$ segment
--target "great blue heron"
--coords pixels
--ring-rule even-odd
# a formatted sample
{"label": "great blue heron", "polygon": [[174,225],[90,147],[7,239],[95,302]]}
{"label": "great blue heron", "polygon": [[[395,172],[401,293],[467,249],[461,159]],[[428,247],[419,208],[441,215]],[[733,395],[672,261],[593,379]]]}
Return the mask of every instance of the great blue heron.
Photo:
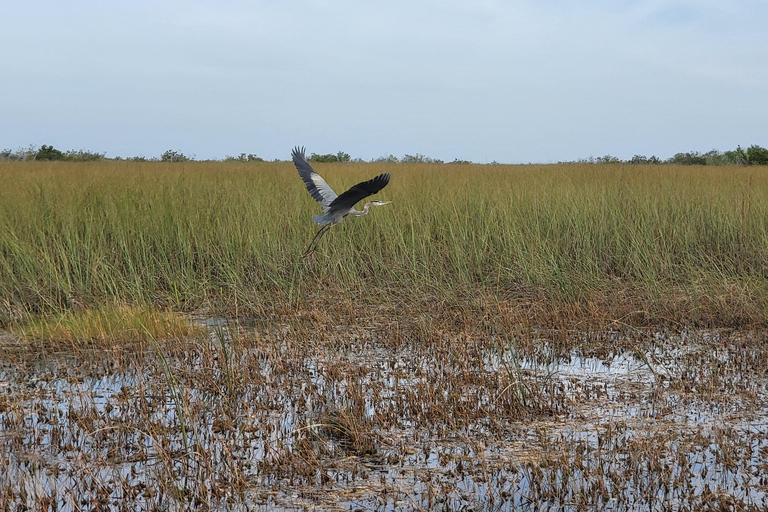
{"label": "great blue heron", "polygon": [[323,210],[323,214],[313,215],[312,219],[317,224],[323,226],[317,233],[304,253],[304,257],[308,256],[313,253],[316,243],[329,228],[341,222],[348,215],[361,216],[368,215],[370,206],[383,206],[391,203],[391,201],[372,201],[365,204],[362,211],[354,209],[355,204],[365,198],[378,192],[386,186],[390,179],[390,173],[383,173],[372,179],[357,184],[338,196],[319,174],[318,175],[305,159],[305,147],[295,147],[292,152],[293,161],[312,198],[321,203]]}

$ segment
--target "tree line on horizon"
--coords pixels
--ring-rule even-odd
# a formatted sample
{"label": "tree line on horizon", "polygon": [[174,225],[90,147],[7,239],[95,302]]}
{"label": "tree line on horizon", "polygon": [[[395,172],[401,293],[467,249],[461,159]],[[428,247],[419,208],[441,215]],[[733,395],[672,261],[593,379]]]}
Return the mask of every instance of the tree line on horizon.
{"label": "tree line on horizon", "polygon": [[[579,159],[574,161],[561,161],[560,164],[590,164],[673,165],[768,165],[768,149],[757,145],[751,145],[746,150],[738,146],[733,150],[725,151],[711,150],[705,153],[695,151],[677,153],[666,160],[655,156],[634,155],[631,159],[625,160],[615,156],[609,155]],[[50,145],[43,145],[38,148],[34,146],[15,150],[7,149],[0,151],[0,161],[27,161],[31,160],[50,161],[70,161],[81,162],[96,161],[173,162],[198,161],[192,156],[188,156],[179,151],[168,150],[158,157],[150,157],[138,156],[125,158],[121,157],[107,158],[106,154],[84,150],[74,150],[62,151]],[[448,162],[416,153],[416,155],[405,154],[401,159],[391,154],[370,160],[375,163],[388,163],[471,164],[475,162],[458,159]],[[309,160],[315,162],[367,162],[361,158],[352,159],[348,153],[340,151],[335,154],[320,154],[312,153]],[[237,156],[227,156],[223,159],[214,161],[245,162],[262,162],[266,160],[252,153],[242,153]],[[500,164],[494,161],[490,164]]]}
{"label": "tree line on horizon", "polygon": [[618,163],[642,165],[658,165],[662,164],[677,165],[713,165],[717,166],[730,165],[768,165],[768,149],[755,145],[751,145],[745,150],[739,146],[734,150],[725,151],[711,150],[705,153],[695,151],[678,153],[667,159],[662,159],[656,156],[647,157],[643,155],[634,155],[631,159],[623,160],[615,156],[607,155],[600,157],[590,157],[586,159],[580,159],[574,162],[559,162],[563,163],[578,163],[599,164]]}

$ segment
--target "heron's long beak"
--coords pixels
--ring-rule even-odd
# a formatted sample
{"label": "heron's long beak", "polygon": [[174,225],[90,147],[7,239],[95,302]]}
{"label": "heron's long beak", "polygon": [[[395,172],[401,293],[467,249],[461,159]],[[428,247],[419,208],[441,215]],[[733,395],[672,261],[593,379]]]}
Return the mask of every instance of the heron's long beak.
{"label": "heron's long beak", "polygon": [[390,204],[393,202],[390,200],[388,201],[383,202],[383,204]]}

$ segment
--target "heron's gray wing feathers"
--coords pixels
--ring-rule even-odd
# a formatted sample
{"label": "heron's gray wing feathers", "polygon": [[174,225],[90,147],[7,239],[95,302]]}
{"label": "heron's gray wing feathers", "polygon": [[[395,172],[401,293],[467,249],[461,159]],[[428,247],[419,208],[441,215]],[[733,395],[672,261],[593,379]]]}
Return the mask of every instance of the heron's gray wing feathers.
{"label": "heron's gray wing feathers", "polygon": [[337,195],[334,191],[325,181],[308,163],[305,158],[305,147],[295,147],[292,152],[293,163],[297,169],[299,174],[312,198],[321,203],[324,211],[327,212],[333,202],[337,199]]}
{"label": "heron's gray wing feathers", "polygon": [[345,192],[340,195],[330,204],[329,213],[333,213],[339,211],[346,211],[352,208],[358,202],[364,198],[377,193],[387,185],[390,179],[390,173],[383,173],[367,181],[362,182],[355,185]]}

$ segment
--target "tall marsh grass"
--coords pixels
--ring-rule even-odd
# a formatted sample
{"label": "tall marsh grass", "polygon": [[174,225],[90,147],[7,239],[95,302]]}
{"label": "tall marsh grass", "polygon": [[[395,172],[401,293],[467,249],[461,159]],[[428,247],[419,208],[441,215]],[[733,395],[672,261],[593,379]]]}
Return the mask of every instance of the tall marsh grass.
{"label": "tall marsh grass", "polygon": [[290,163],[240,163],[16,162],[0,164],[0,322],[6,324],[22,318],[117,300],[187,310],[213,305],[233,305],[253,311],[291,305],[326,294],[408,305],[429,298],[453,301],[476,294],[502,301],[541,300],[574,316],[607,310],[606,317],[627,320],[639,307],[645,319],[680,322],[693,318],[715,324],[766,323],[768,315],[768,176],[759,168],[596,165],[499,166],[459,165],[316,164],[316,168],[337,191],[382,172],[392,172],[392,183],[378,195],[394,204],[376,209],[365,219],[349,218],[323,238],[311,261],[300,257],[316,230],[309,217],[318,211]]}

